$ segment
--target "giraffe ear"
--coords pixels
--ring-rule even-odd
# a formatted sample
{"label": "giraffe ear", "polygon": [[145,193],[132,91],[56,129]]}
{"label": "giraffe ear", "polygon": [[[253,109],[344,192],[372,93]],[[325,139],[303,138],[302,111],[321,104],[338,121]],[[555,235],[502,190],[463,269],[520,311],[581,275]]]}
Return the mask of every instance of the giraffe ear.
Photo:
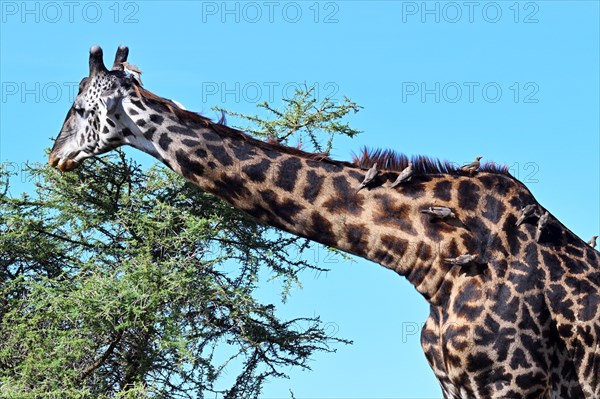
{"label": "giraffe ear", "polygon": [[102,50],[99,46],[95,45],[90,48],[89,66],[90,68],[90,77],[100,73],[104,73],[108,71],[107,70],[103,62],[103,54]]}
{"label": "giraffe ear", "polygon": [[113,71],[117,70],[121,70],[122,71],[124,69],[121,63],[127,61],[129,50],[127,46],[121,45],[116,52],[114,62],[112,68]]}

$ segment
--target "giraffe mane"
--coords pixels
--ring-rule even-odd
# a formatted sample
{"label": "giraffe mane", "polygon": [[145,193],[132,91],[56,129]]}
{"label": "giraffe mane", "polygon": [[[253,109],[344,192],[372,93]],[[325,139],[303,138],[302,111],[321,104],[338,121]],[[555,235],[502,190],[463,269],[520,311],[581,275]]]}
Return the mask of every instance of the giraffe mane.
{"label": "giraffe mane", "polygon": [[[357,154],[353,154],[353,158],[352,163],[360,168],[369,168],[376,162],[379,169],[394,171],[401,171],[408,166],[408,161],[412,162],[416,174],[455,174],[460,172],[460,165],[452,162],[420,155],[414,156],[410,159],[404,154],[388,149],[369,149],[365,147]],[[480,171],[485,172],[508,175],[510,176],[509,167],[506,165],[497,164],[493,162],[487,162],[480,167]]]}
{"label": "giraffe mane", "polygon": [[[271,138],[266,141],[256,139],[237,129],[225,125],[225,116],[223,112],[218,122],[214,122],[209,118],[198,113],[182,109],[170,100],[159,96],[137,85],[136,91],[143,99],[151,103],[159,105],[167,109],[178,119],[185,122],[199,123],[203,126],[210,128],[217,133],[227,137],[244,140],[264,149],[281,152],[315,161],[362,169],[368,169],[376,162],[379,169],[395,172],[401,171],[408,166],[409,159],[406,155],[389,149],[371,149],[363,148],[358,154],[354,154],[351,162],[330,159],[327,153],[314,153],[303,151],[299,148],[287,146],[280,143],[275,139]],[[420,155],[410,159],[417,174],[454,174],[459,172],[460,166],[451,162]],[[491,161],[482,165],[480,171],[506,175],[511,176],[507,165],[499,165]]]}

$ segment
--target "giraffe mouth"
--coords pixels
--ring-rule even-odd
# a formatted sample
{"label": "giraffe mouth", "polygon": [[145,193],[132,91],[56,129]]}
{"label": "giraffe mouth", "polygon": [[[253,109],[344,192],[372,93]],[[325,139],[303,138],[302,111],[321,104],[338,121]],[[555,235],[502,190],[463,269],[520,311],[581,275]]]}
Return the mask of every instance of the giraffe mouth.
{"label": "giraffe mouth", "polygon": [[72,159],[61,159],[58,157],[56,157],[51,154],[49,158],[49,165],[52,167],[56,167],[62,172],[67,172],[76,169],[79,165],[80,164]]}

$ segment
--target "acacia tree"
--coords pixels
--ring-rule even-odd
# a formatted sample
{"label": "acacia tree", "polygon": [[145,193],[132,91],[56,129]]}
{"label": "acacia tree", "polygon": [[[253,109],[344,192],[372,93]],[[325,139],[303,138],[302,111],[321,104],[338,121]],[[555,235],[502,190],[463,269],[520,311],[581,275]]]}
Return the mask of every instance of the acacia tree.
{"label": "acacia tree", "polygon": [[[35,194],[11,195],[9,173],[0,170],[0,398],[199,398],[216,394],[231,398],[258,397],[265,379],[283,377],[291,365],[308,369],[309,356],[318,351],[335,351],[333,344],[350,341],[328,335],[318,316],[281,320],[273,304],[261,303],[255,296],[263,274],[281,282],[281,295],[285,299],[291,286],[299,283],[299,273],[307,269],[322,270],[300,256],[310,243],[261,224],[209,194],[205,193],[160,165],[144,171],[138,163],[119,151],[89,160],[78,171],[63,174],[43,165],[33,165],[29,171],[37,181]],[[330,150],[332,137],[337,134],[352,136],[358,132],[339,121],[358,106],[347,99],[337,106],[328,98],[317,104],[310,89],[298,91],[281,112],[265,102],[261,106],[275,115],[271,121],[248,115],[236,115],[252,123],[251,133],[287,142],[293,137],[313,143],[315,151]],[[328,137],[324,148],[320,146],[324,132]]]}

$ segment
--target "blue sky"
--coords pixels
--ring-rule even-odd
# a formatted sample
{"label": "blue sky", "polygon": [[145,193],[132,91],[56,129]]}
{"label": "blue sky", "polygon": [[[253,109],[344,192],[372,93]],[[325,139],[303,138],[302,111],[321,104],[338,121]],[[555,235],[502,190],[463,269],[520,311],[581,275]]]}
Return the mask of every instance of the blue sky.
{"label": "blue sky", "polygon": [[[213,105],[240,112],[253,113],[257,102],[278,100],[298,84],[316,85],[321,96],[349,97],[365,108],[347,121],[364,132],[356,138],[336,141],[333,156],[344,160],[362,146],[391,148],[410,154],[424,154],[463,163],[477,155],[512,167],[513,173],[529,187],[539,202],[584,240],[600,231],[599,44],[599,3],[595,1],[480,2],[392,1],[316,1],[231,2],[211,1],[39,2],[1,1],[0,78],[0,163],[17,171],[24,162],[45,162],[44,150],[59,131],[80,79],[88,74],[88,48],[95,43],[104,48],[106,65],[111,63],[119,43],[130,46],[130,61],[142,67],[145,87],[156,93],[182,102],[189,109],[214,116]],[[298,398],[439,398],[442,394],[421,350],[417,333],[429,312],[426,303],[404,279],[368,261],[327,263],[323,250],[316,255],[321,265],[332,269],[326,274],[305,276],[302,289],[297,289],[282,311],[283,316],[320,315],[336,335],[356,341],[353,346],[340,346],[336,354],[315,355],[311,371],[290,371],[290,380],[269,382],[263,397],[288,397],[291,388]],[[152,163],[147,156],[129,150],[140,161]]]}

